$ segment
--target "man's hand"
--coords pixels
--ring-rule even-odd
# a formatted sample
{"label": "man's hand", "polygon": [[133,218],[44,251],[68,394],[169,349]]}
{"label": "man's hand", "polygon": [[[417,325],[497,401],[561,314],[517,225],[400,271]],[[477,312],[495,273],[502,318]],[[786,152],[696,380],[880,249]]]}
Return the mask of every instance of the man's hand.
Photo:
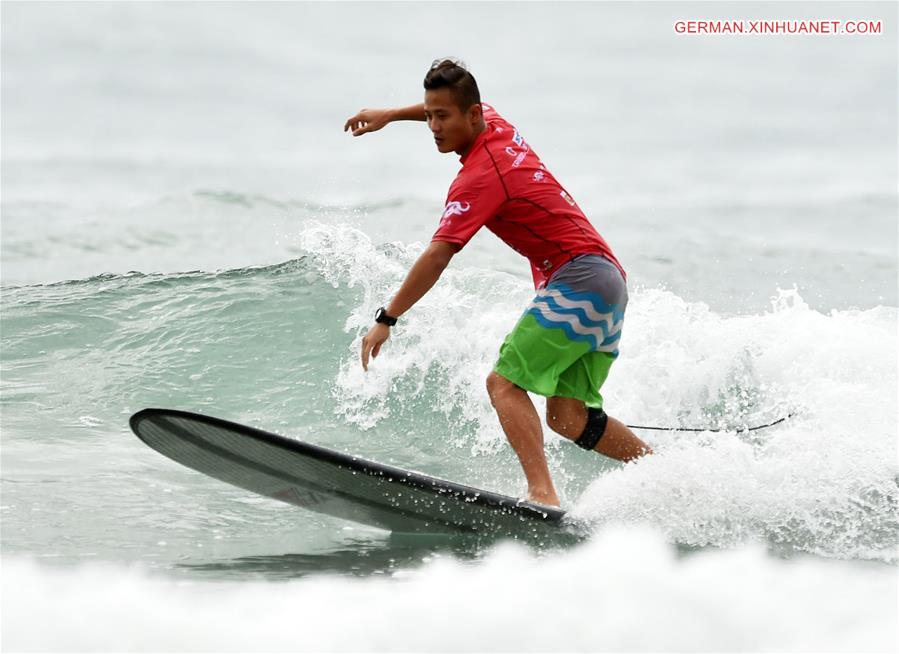
{"label": "man's hand", "polygon": [[390,327],[382,323],[376,323],[367,333],[363,338],[361,356],[363,369],[367,372],[370,354],[373,359],[378,356],[382,344],[389,338],[390,332]]}
{"label": "man's hand", "polygon": [[390,122],[399,121],[425,121],[424,104],[420,103],[406,107],[387,109],[361,109],[358,113],[347,120],[344,127],[344,132],[351,128],[353,137],[381,129]]}
{"label": "man's hand", "polygon": [[347,120],[344,127],[344,131],[351,129],[354,137],[370,132],[376,131],[382,128],[390,122],[390,110],[386,109],[363,109]]}

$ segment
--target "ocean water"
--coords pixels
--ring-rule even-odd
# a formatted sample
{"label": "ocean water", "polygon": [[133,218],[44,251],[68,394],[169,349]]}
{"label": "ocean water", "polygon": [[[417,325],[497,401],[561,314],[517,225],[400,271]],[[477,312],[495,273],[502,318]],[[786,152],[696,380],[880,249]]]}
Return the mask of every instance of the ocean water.
{"label": "ocean water", "polygon": [[[673,33],[676,18],[820,18],[819,5],[748,3],[2,3],[2,199],[0,203],[0,529],[4,651],[895,651],[899,644],[899,453],[897,449],[897,9],[890,3],[826,3],[833,19],[883,19],[884,35],[861,37],[686,37]],[[540,548],[515,541],[422,538],[391,534],[307,512],[224,485],[157,455],[129,432],[127,417],[147,405],[180,408],[222,417],[387,463],[515,496],[527,491],[483,388],[502,339],[533,295],[527,263],[485,230],[455,258],[439,283],[402,321],[367,374],[358,365],[361,337],[435,230],[458,158],[437,154],[422,123],[400,123],[357,139],[342,131],[343,121],[363,106],[404,106],[421,100],[421,79],[431,60],[449,54],[467,61],[488,100],[515,125],[588,214],[628,270],[631,298],[619,358],[604,389],[608,412],[630,424],[709,429],[640,432],[657,454],[628,466],[587,454],[546,430],[548,459],[565,508],[590,534],[581,544]],[[766,430],[744,431],[787,415],[792,418]]]}

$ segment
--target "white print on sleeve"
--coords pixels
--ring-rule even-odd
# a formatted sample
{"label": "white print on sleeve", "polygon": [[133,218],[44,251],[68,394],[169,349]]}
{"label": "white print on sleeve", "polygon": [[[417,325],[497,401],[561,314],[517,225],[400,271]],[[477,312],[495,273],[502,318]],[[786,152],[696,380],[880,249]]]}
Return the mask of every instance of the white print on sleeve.
{"label": "white print on sleeve", "polygon": [[461,215],[465,212],[469,211],[471,207],[471,204],[467,202],[463,204],[461,201],[452,201],[447,204],[440,223],[440,226],[448,225],[451,224],[451,216],[456,215]]}

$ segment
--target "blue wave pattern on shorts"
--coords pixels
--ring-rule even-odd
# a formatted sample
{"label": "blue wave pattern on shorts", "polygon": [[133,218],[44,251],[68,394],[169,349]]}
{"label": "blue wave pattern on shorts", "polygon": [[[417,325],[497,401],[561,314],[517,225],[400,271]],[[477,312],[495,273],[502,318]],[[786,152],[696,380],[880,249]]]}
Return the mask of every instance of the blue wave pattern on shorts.
{"label": "blue wave pattern on shorts", "polygon": [[598,293],[576,292],[562,284],[551,284],[547,287],[540,290],[525,312],[534,316],[538,323],[545,327],[562,329],[570,340],[588,342],[592,351],[608,352],[613,356],[618,356],[618,347],[624,315],[624,309],[620,304],[606,303]]}

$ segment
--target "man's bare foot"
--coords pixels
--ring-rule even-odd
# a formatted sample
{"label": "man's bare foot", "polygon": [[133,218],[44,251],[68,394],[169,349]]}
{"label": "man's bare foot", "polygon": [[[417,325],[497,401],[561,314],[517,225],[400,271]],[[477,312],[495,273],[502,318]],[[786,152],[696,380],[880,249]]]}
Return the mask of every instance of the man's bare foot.
{"label": "man's bare foot", "polygon": [[539,492],[529,492],[527,499],[528,502],[547,506],[560,507],[560,502],[554,490]]}

